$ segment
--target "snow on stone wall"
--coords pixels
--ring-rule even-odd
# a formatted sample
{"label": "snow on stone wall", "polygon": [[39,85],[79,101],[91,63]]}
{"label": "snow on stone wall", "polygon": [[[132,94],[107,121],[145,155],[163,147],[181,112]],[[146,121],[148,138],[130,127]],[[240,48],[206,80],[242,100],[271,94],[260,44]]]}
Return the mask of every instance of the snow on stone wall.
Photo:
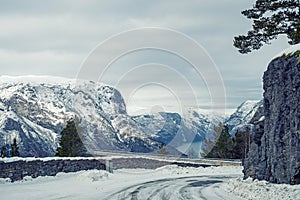
{"label": "snow on stone wall", "polygon": [[104,170],[105,168],[105,161],[96,159],[82,159],[78,160],[70,159],[56,159],[43,161],[43,160],[36,159],[31,161],[21,160],[17,160],[12,162],[8,162],[0,161],[0,178],[10,178],[12,182],[16,181],[21,180],[26,176],[30,176],[34,178],[41,176],[54,176],[60,172],[77,172],[77,171],[93,169]]}

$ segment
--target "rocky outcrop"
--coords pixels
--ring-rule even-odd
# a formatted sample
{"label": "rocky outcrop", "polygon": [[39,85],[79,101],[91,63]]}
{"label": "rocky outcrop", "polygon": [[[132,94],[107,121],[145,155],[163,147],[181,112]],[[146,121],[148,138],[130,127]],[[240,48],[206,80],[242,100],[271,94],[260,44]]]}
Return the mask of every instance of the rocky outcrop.
{"label": "rocky outcrop", "polygon": [[247,157],[244,161],[244,172],[245,178],[250,177],[261,180],[266,180],[275,183],[279,183],[300,184],[300,70],[299,57],[300,51],[282,56],[273,60],[269,65],[267,70],[264,74],[263,78],[264,90],[264,106],[258,110],[251,122],[254,126],[251,138],[250,150]]}

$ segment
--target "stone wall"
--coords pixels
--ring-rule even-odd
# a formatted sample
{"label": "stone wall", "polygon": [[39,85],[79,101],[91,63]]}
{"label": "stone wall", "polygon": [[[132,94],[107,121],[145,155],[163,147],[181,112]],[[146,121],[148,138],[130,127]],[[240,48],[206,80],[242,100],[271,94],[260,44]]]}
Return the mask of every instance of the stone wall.
{"label": "stone wall", "polygon": [[[174,160],[161,160],[153,158],[133,157],[115,158],[109,159],[109,162],[107,163],[108,159],[102,157],[80,158],[59,158],[35,158],[27,159],[19,158],[14,161],[14,158],[6,160],[0,160],[0,178],[9,178],[13,181],[21,180],[26,176],[30,176],[34,178],[41,176],[54,176],[60,172],[77,172],[77,171],[94,169],[103,170],[113,170],[126,168],[130,168],[155,169],[163,166],[170,165],[175,165],[183,167],[197,167],[224,166],[228,165],[233,166],[240,166],[239,162],[235,162],[212,160],[201,161],[197,162],[193,161],[181,160],[176,161]],[[106,163],[110,167],[106,168]]]}
{"label": "stone wall", "polygon": [[245,178],[250,177],[261,180],[266,180],[275,183],[279,183],[300,184],[300,75],[299,52],[297,53],[283,56],[272,61],[269,65],[267,70],[264,74],[263,80],[264,94],[264,106],[263,110],[259,110],[255,120],[251,120],[254,125],[254,130],[251,139],[250,150],[247,157],[244,162],[244,172]]}
{"label": "stone wall", "polygon": [[26,176],[30,176],[34,178],[41,176],[54,176],[60,172],[74,172],[84,170],[94,169],[105,170],[105,160],[89,159],[72,160],[68,159],[49,160],[47,161],[40,160],[36,160],[28,161],[22,160],[11,162],[6,162],[0,161],[0,178],[9,178],[13,181],[21,180]]}

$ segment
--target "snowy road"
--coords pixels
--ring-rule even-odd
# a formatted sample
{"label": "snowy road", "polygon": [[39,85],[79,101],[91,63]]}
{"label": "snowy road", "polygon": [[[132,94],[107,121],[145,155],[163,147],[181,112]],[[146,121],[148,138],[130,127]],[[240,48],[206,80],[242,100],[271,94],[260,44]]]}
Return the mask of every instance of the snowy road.
{"label": "snowy road", "polygon": [[176,199],[180,200],[199,199],[208,200],[212,199],[215,200],[238,199],[238,198],[231,196],[220,189],[220,185],[223,181],[228,179],[228,177],[216,176],[188,176],[190,177],[168,178],[145,182],[129,186],[106,197],[105,200],[117,199],[116,200],[122,199],[137,200],[135,199],[155,200],[153,199],[162,200]]}
{"label": "snowy road", "polygon": [[0,189],[1,199],[27,200],[56,199],[69,199],[120,200],[133,200],[137,199],[144,200],[149,199],[156,200],[167,199],[165,200],[180,199],[205,199],[209,200],[228,199],[232,200],[239,199],[231,195],[219,186],[230,178],[243,176],[241,172],[242,168],[234,166],[230,167],[209,167],[205,168],[179,167],[174,165],[170,165],[155,169],[120,169],[111,174],[105,171],[97,170],[84,171],[73,173],[61,173],[54,177],[39,177],[35,179],[28,177],[23,181],[12,183],[6,183],[4,180],[0,181]]}
{"label": "snowy road", "polygon": [[181,167],[173,165],[169,165],[155,169],[118,169],[112,174],[102,170],[96,170],[82,171],[74,173],[60,173],[54,177],[39,177],[35,179],[27,177],[23,181],[10,183],[4,179],[0,179],[0,199],[27,200],[55,200],[59,199],[68,200],[83,200],[81,199],[96,200],[159,200],[163,199],[170,200],[187,199],[206,200],[239,200],[243,199],[260,200],[272,199],[273,200],[299,200],[300,192],[300,185],[293,186],[282,184],[277,185],[269,183],[265,181],[242,180],[242,167],[238,166],[207,167],[205,168]]}

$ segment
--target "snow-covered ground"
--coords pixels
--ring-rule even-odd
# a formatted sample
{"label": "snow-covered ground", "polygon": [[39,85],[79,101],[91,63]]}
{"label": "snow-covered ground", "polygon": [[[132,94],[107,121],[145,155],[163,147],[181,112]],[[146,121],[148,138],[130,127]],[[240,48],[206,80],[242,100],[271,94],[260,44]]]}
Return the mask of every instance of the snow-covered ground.
{"label": "snow-covered ground", "polygon": [[247,180],[242,180],[242,178],[237,178],[235,179],[230,179],[229,181],[222,185],[222,188],[227,191],[238,196],[242,197],[246,199],[261,200],[266,200],[270,199],[275,200],[300,200],[300,185],[275,184],[269,183],[266,181],[262,181],[254,180],[251,178],[245,179]]}
{"label": "snow-covered ground", "polygon": [[12,183],[6,182],[5,179],[0,179],[0,189],[1,199],[28,199],[32,200],[39,199],[105,199],[109,200],[114,199],[214,199],[227,199],[231,200],[240,199],[279,199],[283,200],[288,199],[299,199],[299,186],[293,186],[268,184],[265,182],[248,180],[242,181],[242,167],[231,166],[199,168],[184,168],[176,166],[166,166],[155,170],[135,169],[120,169],[111,174],[104,171],[92,170],[73,173],[60,173],[54,177],[39,177],[35,179],[27,177],[23,181]]}

